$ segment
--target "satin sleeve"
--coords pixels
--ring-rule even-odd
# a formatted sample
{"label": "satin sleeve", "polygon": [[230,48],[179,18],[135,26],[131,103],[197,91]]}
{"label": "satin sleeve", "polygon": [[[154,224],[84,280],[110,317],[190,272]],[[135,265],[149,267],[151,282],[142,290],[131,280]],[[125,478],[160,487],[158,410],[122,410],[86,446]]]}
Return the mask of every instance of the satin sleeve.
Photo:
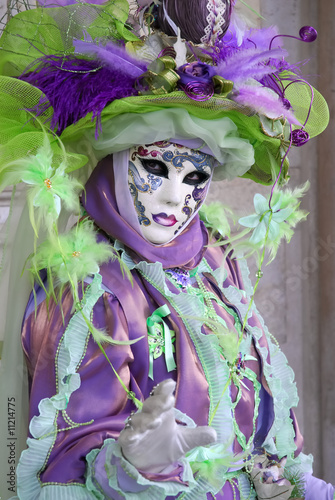
{"label": "satin sleeve", "polygon": [[310,474],[306,474],[305,478],[306,484],[306,491],[305,500],[335,500],[335,490],[334,486],[320,479],[316,478]]}
{"label": "satin sleeve", "polygon": [[[48,304],[44,300],[38,305],[36,313],[28,309],[22,332],[22,343],[27,360],[30,382],[30,427],[28,449],[24,452],[18,472],[18,484],[24,488],[31,487],[37,479],[41,487],[40,499],[52,497],[76,500],[87,498],[119,498],[126,491],[146,496],[146,489],[155,489],[157,498],[165,498],[168,493],[174,495],[188,488],[183,464],[178,464],[169,474],[158,474],[148,479],[124,459],[117,440],[126,420],[134,406],[115,374],[117,372],[124,385],[140,400],[144,400],[148,395],[147,373],[141,369],[140,355],[135,362],[132,346],[104,344],[103,353],[88,331],[81,341],[76,330],[67,335],[73,326],[73,304],[71,295],[65,292],[61,307],[52,302]],[[96,328],[104,330],[116,341],[129,341],[127,321],[122,306],[112,293],[104,292],[97,300],[91,312],[91,317]],[[143,356],[147,356],[143,338]],[[137,344],[136,352],[142,351]],[[60,395],[65,385],[65,394]],[[67,374],[61,379],[61,373]],[[29,460],[29,472],[26,464]],[[115,490],[111,485],[115,483]]]}

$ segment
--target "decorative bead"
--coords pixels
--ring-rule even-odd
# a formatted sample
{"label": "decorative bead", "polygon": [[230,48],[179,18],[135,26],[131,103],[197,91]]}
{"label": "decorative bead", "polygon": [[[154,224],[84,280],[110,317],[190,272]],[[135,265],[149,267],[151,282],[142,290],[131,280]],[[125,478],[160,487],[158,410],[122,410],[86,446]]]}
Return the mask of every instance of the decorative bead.
{"label": "decorative bead", "polygon": [[302,41],[307,42],[311,42],[315,41],[318,35],[316,29],[311,26],[304,26],[300,29],[299,34],[299,35]]}
{"label": "decorative bead", "polygon": [[297,147],[299,147],[303,145],[308,142],[310,137],[309,136],[308,132],[302,129],[297,129],[292,131],[290,139],[291,139],[293,145]]}
{"label": "decorative bead", "polygon": [[125,423],[124,429],[129,429],[127,428],[133,429],[132,424],[132,417],[135,413],[136,412],[132,410]]}
{"label": "decorative bead", "polygon": [[262,272],[260,269],[256,272],[256,277],[258,278],[262,278],[263,274],[263,270]]}
{"label": "decorative bead", "polygon": [[79,251],[75,251],[72,253],[72,257],[76,257],[80,256],[81,252]]}
{"label": "decorative bead", "polygon": [[44,181],[45,186],[46,184],[47,189],[51,189],[52,188],[52,184],[50,179],[48,178],[47,177]]}

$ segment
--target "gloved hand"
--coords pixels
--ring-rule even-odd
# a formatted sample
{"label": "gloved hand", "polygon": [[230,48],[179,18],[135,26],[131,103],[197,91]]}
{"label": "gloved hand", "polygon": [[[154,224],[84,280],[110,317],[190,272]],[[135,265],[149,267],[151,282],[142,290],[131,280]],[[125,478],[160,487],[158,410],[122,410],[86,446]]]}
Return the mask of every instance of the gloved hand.
{"label": "gloved hand", "polygon": [[146,472],[157,473],[161,472],[167,467],[172,465],[194,447],[207,445],[216,441],[216,432],[212,427],[202,426],[191,428],[176,424],[174,410],[175,399],[173,395],[176,383],[171,379],[167,379],[159,384],[155,389],[154,394],[145,400],[141,411],[131,416],[130,420],[120,434],[118,442],[126,459],[139,470]]}

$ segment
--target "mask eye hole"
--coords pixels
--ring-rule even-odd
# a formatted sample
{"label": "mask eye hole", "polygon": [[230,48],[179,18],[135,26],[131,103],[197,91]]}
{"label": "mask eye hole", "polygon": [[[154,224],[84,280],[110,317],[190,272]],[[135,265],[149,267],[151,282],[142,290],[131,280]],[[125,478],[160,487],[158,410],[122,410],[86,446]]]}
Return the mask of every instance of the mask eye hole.
{"label": "mask eye hole", "polygon": [[159,177],[168,178],[168,172],[169,174],[168,168],[164,162],[154,159],[143,159],[141,158],[140,160],[144,169],[150,174],[152,174]]}
{"label": "mask eye hole", "polygon": [[188,174],[187,174],[183,180],[183,183],[190,185],[198,185],[203,183],[209,179],[210,175],[204,172],[200,172],[196,170],[192,172]]}

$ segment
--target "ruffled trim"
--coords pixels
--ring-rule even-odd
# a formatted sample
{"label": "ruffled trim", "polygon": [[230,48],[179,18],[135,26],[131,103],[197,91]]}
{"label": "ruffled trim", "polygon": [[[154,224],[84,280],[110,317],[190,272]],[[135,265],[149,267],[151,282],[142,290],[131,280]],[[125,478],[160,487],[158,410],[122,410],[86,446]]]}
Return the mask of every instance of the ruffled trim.
{"label": "ruffled trim", "polygon": [[[60,485],[53,484],[49,485],[44,485],[41,489],[39,494],[33,498],[40,500],[96,500],[96,497],[87,490],[84,485]],[[10,498],[9,500],[19,500],[19,496],[15,496]],[[105,500],[103,496],[102,500]]]}
{"label": "ruffled trim", "polygon": [[[267,339],[269,349],[260,346],[259,341],[262,336],[262,329],[248,325],[248,329],[253,337],[258,351],[262,357],[264,374],[272,394],[275,414],[274,422],[263,445],[269,453],[278,455],[280,457],[288,456],[286,468],[293,468],[298,466],[300,472],[310,472],[312,468],[312,464],[313,458],[311,454],[307,456],[301,453],[298,457],[294,458],[294,453],[296,449],[296,445],[294,441],[295,433],[293,422],[290,416],[290,409],[297,406],[299,399],[296,384],[294,380],[294,372],[288,364],[287,358],[277,345],[274,343],[261,315],[253,303],[251,310],[260,323]],[[246,294],[231,286],[224,290],[228,299],[241,310],[241,300],[247,295],[248,303],[253,292],[253,288],[249,276],[250,273],[246,261],[242,258],[239,263]],[[271,365],[267,360],[270,353]]]}
{"label": "ruffled trim", "polygon": [[[250,300],[253,290],[246,261],[239,261],[244,283],[245,291],[233,286],[220,287],[226,297],[240,312],[243,318],[248,313],[248,320],[255,315],[264,331],[268,342],[268,347],[262,347],[259,342],[263,334],[262,330],[256,326],[247,326],[248,330],[254,339],[257,350],[262,358],[264,375],[273,394],[275,415],[274,422],[263,445],[269,453],[276,454],[280,457],[288,456],[286,468],[298,467],[301,472],[311,471],[312,457],[302,454],[294,458],[296,447],[294,440],[295,434],[292,420],[290,416],[290,409],[298,404],[298,396],[292,368],[288,364],[287,359],[278,346],[274,344],[261,316],[254,304],[248,312]],[[193,318],[202,316],[204,306],[197,297],[181,293],[174,294],[167,289],[164,272],[160,263],[149,264],[143,261],[136,265],[125,251],[121,257],[129,267],[140,271],[149,282],[162,293],[181,316],[190,335],[203,368],[209,385],[209,392],[211,404],[210,413],[222,396],[223,388],[229,377],[229,370],[226,364],[217,354],[217,341],[216,336],[206,336],[201,333],[201,323]],[[217,412],[211,424],[217,432],[219,441],[225,443],[230,442],[234,432],[232,410],[232,403],[229,391],[225,391]],[[214,445],[206,450],[192,452],[187,456],[190,461],[205,460],[224,451],[227,457],[227,450],[217,450]],[[202,477],[197,483],[197,487],[183,499],[200,498],[203,491],[213,491],[213,487]],[[219,268],[212,272],[204,258],[199,267],[199,272],[209,272],[215,277],[221,277],[223,271]],[[229,476],[226,467],[222,469],[222,487]],[[269,354],[271,359],[271,364],[267,363]],[[250,484],[248,479],[249,487],[245,489],[250,493]],[[198,497],[192,496],[197,492]]]}
{"label": "ruffled trim", "polygon": [[[168,481],[161,482],[151,481],[142,476],[136,468],[123,457],[120,445],[113,439],[107,439],[101,449],[94,449],[86,457],[88,468],[86,484],[88,490],[94,494],[94,498],[98,498],[100,500],[104,500],[105,498],[101,491],[97,490],[94,469],[94,463],[99,453],[106,448],[105,470],[107,475],[110,488],[119,493],[127,500],[163,500],[168,496],[175,496],[182,492],[188,491],[195,483],[190,465],[187,460],[183,458],[177,461],[183,466],[182,481],[188,483],[188,487],[178,482]],[[127,492],[120,488],[118,481],[118,468],[121,467],[128,476],[139,485],[147,488],[135,492]]]}
{"label": "ruffled trim", "polygon": [[60,485],[42,485],[39,479],[39,474],[47,462],[50,453],[57,436],[57,419],[59,411],[65,409],[72,393],[80,387],[80,375],[76,372],[80,364],[85,348],[87,339],[90,334],[87,324],[82,314],[89,319],[94,306],[103,293],[101,284],[102,280],[100,274],[95,274],[92,283],[87,289],[81,303],[83,309],[72,316],[60,342],[58,358],[56,358],[57,387],[59,391],[54,396],[41,400],[38,407],[39,415],[32,418],[29,429],[33,438],[27,438],[28,449],[23,451],[17,468],[18,486],[18,497],[26,500],[47,499],[54,500],[75,500],[90,499],[95,497],[82,494],[83,488],[78,485],[69,485],[64,487]]}
{"label": "ruffled trim", "polygon": [[[228,389],[223,393],[224,388],[229,379],[230,373],[226,361],[218,355],[218,338],[214,335],[206,335],[201,332],[202,322],[195,318],[204,317],[205,307],[202,301],[196,296],[191,296],[176,289],[176,293],[172,293],[167,287],[165,275],[161,263],[148,263],[143,261],[137,264],[132,261],[125,251],[121,257],[130,269],[137,269],[170,303],[181,317],[192,340],[201,363],[209,386],[210,406],[210,416],[218,403],[218,408],[210,425],[216,430],[221,445],[213,445],[207,448],[196,449],[187,457],[190,462],[195,461],[204,454],[219,456],[223,458],[232,457],[232,450],[222,443],[232,443],[235,434],[232,416],[232,401]],[[230,476],[227,465],[219,466],[217,477],[220,477],[220,487],[214,486],[204,477],[197,478],[197,484],[193,491],[182,497],[186,499],[206,499],[206,492],[218,493]],[[199,272],[208,272],[208,266],[203,261],[199,267]]]}

